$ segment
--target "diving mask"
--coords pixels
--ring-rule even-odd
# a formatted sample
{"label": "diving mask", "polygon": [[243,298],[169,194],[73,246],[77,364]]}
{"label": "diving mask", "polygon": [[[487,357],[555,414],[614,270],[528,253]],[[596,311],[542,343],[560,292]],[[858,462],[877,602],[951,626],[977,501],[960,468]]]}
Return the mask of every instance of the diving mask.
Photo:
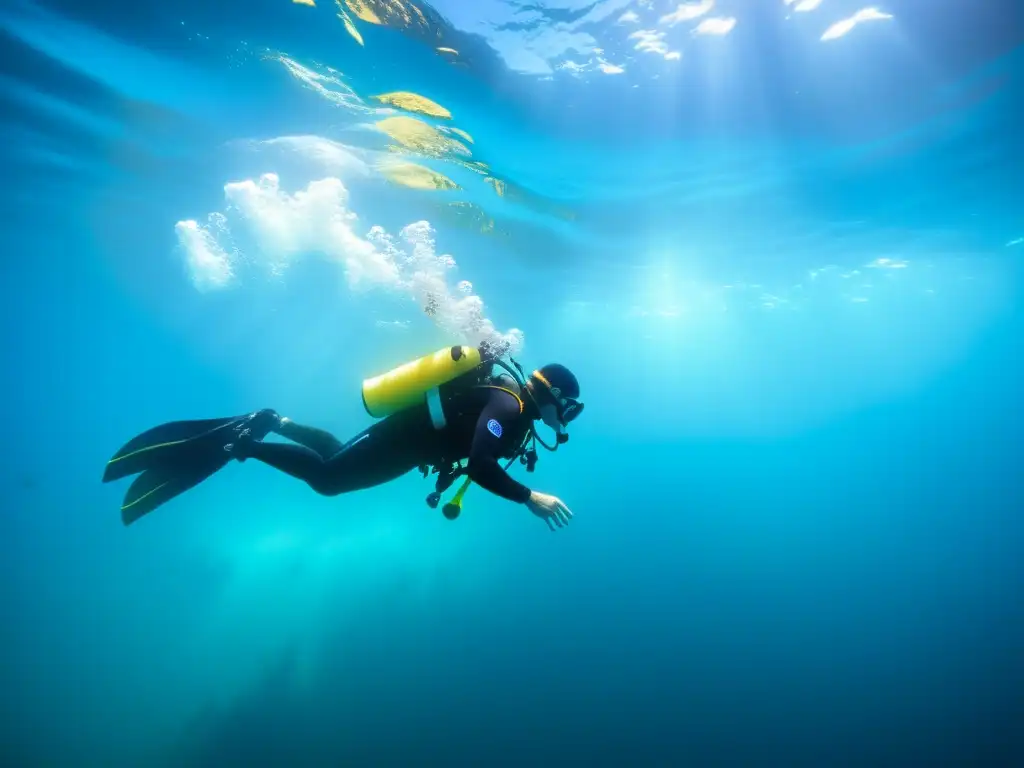
{"label": "diving mask", "polygon": [[574,398],[562,396],[559,388],[552,386],[547,379],[537,372],[533,375],[543,384],[548,396],[544,398],[547,402],[543,403],[540,408],[542,420],[554,431],[560,444],[567,442],[568,438],[566,427],[582,413],[584,406],[582,402]]}

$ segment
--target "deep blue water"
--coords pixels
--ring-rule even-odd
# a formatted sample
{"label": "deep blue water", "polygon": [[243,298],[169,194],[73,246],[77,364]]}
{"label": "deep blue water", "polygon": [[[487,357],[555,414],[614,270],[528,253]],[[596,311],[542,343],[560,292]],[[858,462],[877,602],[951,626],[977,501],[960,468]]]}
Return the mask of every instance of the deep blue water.
{"label": "deep blue water", "polygon": [[[433,8],[397,0],[151,4],[0,1],[0,166],[3,176],[2,388],[7,417],[0,537],[0,765],[24,766],[426,765],[1007,766],[1024,764],[1024,673],[1021,292],[1024,269],[1024,6],[1006,1],[889,0],[865,15],[861,2],[561,0],[545,4],[440,0]],[[127,483],[100,484],[104,463],[133,434],[170,419],[217,417],[267,407],[347,437],[366,427],[360,380],[442,346],[506,338],[530,367],[558,359],[578,373],[587,407],[567,446],[518,479],[565,499],[575,519],[555,534],[524,510],[473,488],[456,523],[422,503],[432,485],[414,473],[382,488],[328,499],[254,461],[233,466],[126,529],[117,513]],[[433,116],[374,98],[409,91],[435,104]]]}

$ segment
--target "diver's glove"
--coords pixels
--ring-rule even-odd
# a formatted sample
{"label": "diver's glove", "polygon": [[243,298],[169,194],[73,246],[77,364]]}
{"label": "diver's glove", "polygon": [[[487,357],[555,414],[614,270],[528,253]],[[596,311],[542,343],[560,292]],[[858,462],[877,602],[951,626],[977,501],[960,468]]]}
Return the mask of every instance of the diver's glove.
{"label": "diver's glove", "polygon": [[554,531],[556,526],[563,527],[569,523],[573,516],[571,511],[557,496],[532,491],[526,504],[532,513],[546,522],[550,530]]}

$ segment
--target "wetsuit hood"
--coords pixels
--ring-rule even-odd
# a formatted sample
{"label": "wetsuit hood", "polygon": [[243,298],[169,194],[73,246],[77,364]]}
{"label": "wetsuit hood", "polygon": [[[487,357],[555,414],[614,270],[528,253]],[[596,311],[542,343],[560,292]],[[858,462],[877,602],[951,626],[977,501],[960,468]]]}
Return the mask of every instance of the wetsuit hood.
{"label": "wetsuit hood", "polygon": [[578,379],[570,370],[561,364],[551,363],[534,371],[530,378],[531,393],[540,393],[536,399],[542,415],[550,405],[554,410],[554,414],[545,418],[545,422],[559,433],[559,435],[565,437],[564,428],[579,416],[583,409],[583,403],[579,400],[580,390]]}

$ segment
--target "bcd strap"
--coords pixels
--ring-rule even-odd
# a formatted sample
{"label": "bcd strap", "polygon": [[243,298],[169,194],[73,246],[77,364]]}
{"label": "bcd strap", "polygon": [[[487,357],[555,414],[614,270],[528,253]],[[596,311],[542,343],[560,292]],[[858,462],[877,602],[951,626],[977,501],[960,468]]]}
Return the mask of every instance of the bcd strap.
{"label": "bcd strap", "polygon": [[442,430],[448,425],[444,414],[439,387],[432,387],[426,394],[426,399],[428,410],[432,424],[436,430]]}

